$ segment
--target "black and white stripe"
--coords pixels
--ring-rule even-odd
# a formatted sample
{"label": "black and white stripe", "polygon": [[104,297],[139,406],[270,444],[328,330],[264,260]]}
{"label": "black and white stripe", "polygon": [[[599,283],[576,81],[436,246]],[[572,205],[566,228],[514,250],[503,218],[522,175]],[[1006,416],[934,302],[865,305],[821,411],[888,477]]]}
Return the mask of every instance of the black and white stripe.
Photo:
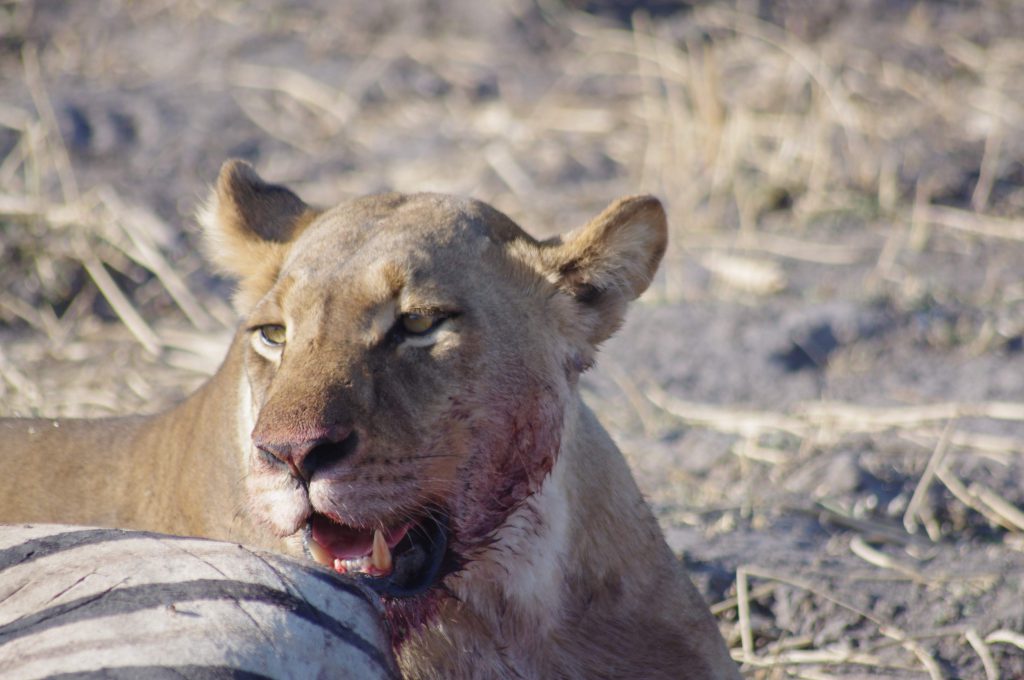
{"label": "black and white stripe", "polygon": [[44,525],[0,526],[0,678],[196,678],[396,678],[397,674],[377,601],[365,588],[311,565],[227,543],[118,530]]}

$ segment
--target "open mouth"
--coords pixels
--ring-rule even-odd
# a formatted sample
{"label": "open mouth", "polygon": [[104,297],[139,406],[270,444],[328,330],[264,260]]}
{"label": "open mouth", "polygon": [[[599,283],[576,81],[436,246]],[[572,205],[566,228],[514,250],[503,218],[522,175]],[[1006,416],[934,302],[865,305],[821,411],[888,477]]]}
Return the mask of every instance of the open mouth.
{"label": "open mouth", "polygon": [[340,573],[360,578],[378,593],[392,597],[411,597],[427,591],[452,569],[453,560],[449,556],[447,522],[443,519],[428,517],[393,528],[373,529],[354,527],[335,522],[325,515],[314,513],[307,524],[304,536],[304,543],[307,554],[315,561]]}

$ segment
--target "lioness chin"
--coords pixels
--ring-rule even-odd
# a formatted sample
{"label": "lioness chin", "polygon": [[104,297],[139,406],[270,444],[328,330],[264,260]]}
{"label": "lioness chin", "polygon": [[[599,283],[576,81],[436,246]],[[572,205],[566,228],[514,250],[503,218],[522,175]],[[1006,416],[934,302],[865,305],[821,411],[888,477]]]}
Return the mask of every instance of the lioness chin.
{"label": "lioness chin", "polygon": [[537,242],[498,211],[475,201],[433,194],[372,196],[316,211],[286,188],[265,183],[244,162],[225,163],[204,218],[210,259],[240,283],[234,303],[243,318],[223,365],[207,384],[180,405],[158,416],[92,420],[0,420],[0,520],[98,524],[239,541],[310,557],[336,570],[363,578],[382,595],[402,670],[409,678],[734,678],[739,676],[704,602],[676,563],[614,443],[578,396],[577,379],[592,363],[597,346],[618,328],[628,303],[645,291],[665,250],[666,220],[658,200],[642,196],[617,200],[589,224],[560,238]]}

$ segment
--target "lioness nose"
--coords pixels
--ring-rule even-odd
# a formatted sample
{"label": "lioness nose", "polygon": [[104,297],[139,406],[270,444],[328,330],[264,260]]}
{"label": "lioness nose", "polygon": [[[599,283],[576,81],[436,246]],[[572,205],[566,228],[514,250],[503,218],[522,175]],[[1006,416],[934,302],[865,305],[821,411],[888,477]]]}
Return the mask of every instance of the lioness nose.
{"label": "lioness nose", "polygon": [[343,426],[333,426],[324,429],[307,438],[296,440],[278,440],[259,431],[253,433],[253,442],[257,448],[267,453],[288,466],[294,476],[308,482],[317,470],[339,461],[354,451],[357,443],[356,435],[352,428]]}

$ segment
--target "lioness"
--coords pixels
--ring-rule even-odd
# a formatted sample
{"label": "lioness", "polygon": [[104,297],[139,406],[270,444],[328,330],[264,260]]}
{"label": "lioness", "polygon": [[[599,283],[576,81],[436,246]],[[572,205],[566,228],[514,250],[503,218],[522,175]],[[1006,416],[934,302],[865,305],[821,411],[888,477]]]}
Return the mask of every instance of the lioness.
{"label": "lioness", "polygon": [[619,327],[627,304],[646,289],[666,248],[666,217],[657,199],[644,196],[619,199],[587,225],[560,238],[538,242],[499,212],[481,202],[434,194],[370,196],[318,212],[284,187],[267,184],[242,161],[225,163],[204,218],[210,258],[240,283],[234,302],[243,318],[223,365],[207,384],[180,405],[161,415],[97,420],[0,420],[0,520],[101,524],[245,542],[311,557],[337,571],[364,577],[382,596],[402,670],[409,678],[735,678],[739,676],[704,602],[678,567],[616,446],[578,396],[577,379],[593,363],[596,347]]}

